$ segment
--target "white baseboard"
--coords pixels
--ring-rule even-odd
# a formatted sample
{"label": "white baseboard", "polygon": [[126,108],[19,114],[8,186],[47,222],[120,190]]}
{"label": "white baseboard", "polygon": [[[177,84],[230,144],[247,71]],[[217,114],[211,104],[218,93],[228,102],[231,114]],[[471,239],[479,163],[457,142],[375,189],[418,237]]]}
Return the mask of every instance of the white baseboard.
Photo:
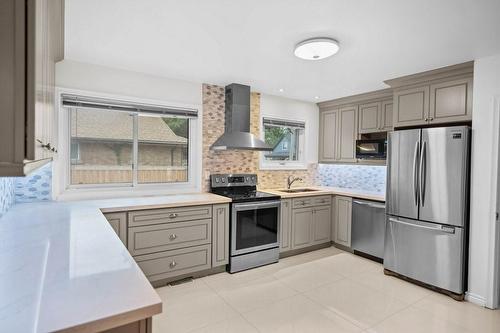
{"label": "white baseboard", "polygon": [[485,307],[486,306],[486,302],[485,298],[479,295],[468,292],[466,292],[465,299],[468,301],[477,305]]}

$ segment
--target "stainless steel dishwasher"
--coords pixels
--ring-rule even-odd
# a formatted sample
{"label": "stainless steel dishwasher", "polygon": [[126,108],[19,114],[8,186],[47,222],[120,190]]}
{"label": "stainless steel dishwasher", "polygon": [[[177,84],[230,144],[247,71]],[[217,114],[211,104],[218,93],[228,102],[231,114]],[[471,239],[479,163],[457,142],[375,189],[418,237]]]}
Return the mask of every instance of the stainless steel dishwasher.
{"label": "stainless steel dishwasher", "polygon": [[361,254],[367,254],[370,256],[383,260],[384,248],[385,222],[385,204],[381,202],[355,199],[352,202],[352,234],[351,245],[353,250]]}

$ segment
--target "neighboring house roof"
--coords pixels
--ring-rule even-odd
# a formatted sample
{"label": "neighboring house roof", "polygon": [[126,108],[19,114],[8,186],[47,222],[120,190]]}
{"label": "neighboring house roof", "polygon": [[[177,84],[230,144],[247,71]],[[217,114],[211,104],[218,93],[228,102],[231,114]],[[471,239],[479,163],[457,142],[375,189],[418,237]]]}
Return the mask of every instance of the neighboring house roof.
{"label": "neighboring house roof", "polygon": [[288,149],[283,149],[283,147],[282,143],[285,139],[288,140],[289,140],[290,136],[290,134],[285,134],[274,147],[272,151],[268,153],[265,154],[266,157],[279,157],[288,156],[290,147],[286,148]]}
{"label": "neighboring house roof", "polygon": [[[98,110],[88,110],[80,111],[76,110],[71,118],[71,136],[75,138],[118,140],[131,140],[133,133],[133,122],[131,116],[124,112],[110,112]],[[187,138],[176,135],[168,125],[159,117],[146,117],[139,117],[139,141],[158,142],[162,142],[174,144],[187,144]]]}

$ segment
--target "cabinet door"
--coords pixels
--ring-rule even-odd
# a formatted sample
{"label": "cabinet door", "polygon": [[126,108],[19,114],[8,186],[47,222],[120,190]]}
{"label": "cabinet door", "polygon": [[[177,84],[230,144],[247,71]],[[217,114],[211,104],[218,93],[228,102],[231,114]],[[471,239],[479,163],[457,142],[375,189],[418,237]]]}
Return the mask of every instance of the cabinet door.
{"label": "cabinet door", "polygon": [[104,214],[105,217],[108,221],[123,243],[127,246],[127,213],[125,212],[118,212],[116,213],[108,213]]}
{"label": "cabinet door", "polygon": [[382,131],[391,131],[393,128],[393,101],[392,99],[390,100],[381,102],[380,122],[380,126]]}
{"label": "cabinet door", "polygon": [[281,219],[280,230],[280,252],[284,252],[291,249],[291,208],[292,204],[291,203],[291,199],[281,199],[281,214],[280,221]]}
{"label": "cabinet door", "polygon": [[373,103],[359,104],[359,133],[366,133],[381,132],[381,112],[382,104],[379,102],[375,102]]}
{"label": "cabinet door", "polygon": [[312,208],[304,208],[300,209],[292,209],[292,241],[291,245],[292,249],[298,249],[306,247],[312,245]]}
{"label": "cabinet door", "polygon": [[331,214],[331,206],[320,206],[313,208],[313,244],[320,244],[330,242],[331,238],[331,227],[332,223]]}
{"label": "cabinet door", "polygon": [[320,122],[319,145],[319,158],[320,162],[331,162],[336,160],[337,130],[337,126],[338,110],[334,110],[330,111],[326,111],[320,112]]}
{"label": "cabinet door", "polygon": [[407,89],[396,91],[394,93],[394,127],[421,125],[426,124],[429,116],[429,86],[420,87]]}
{"label": "cabinet door", "polygon": [[338,134],[337,156],[337,160],[341,162],[356,162],[355,151],[355,141],[357,137],[357,116],[358,110],[357,106],[352,106],[348,107],[342,108],[339,111],[338,128],[339,136]]}
{"label": "cabinet door", "polygon": [[351,246],[351,227],[352,205],[352,198],[340,196],[335,196],[335,216],[334,221],[335,233],[335,237],[334,239],[335,243],[349,247]]}
{"label": "cabinet door", "polygon": [[225,204],[219,205],[213,205],[212,232],[212,267],[214,267],[227,264],[229,260],[229,205]]}
{"label": "cabinet door", "polygon": [[430,85],[430,115],[429,119],[431,123],[438,123],[453,122],[468,121],[472,120],[472,85],[473,79],[470,77]]}

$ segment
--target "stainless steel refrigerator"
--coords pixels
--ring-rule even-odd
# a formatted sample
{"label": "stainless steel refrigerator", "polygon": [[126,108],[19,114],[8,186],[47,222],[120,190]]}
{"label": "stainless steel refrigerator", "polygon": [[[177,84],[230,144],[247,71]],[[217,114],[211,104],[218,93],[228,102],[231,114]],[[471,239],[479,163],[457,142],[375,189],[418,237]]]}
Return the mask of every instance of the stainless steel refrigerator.
{"label": "stainless steel refrigerator", "polygon": [[469,162],[470,128],[466,126],[417,129],[395,131],[389,135],[387,192],[386,199],[386,226],[384,250],[384,268],[396,273],[457,294],[463,294],[465,289],[467,229],[468,225]]}

